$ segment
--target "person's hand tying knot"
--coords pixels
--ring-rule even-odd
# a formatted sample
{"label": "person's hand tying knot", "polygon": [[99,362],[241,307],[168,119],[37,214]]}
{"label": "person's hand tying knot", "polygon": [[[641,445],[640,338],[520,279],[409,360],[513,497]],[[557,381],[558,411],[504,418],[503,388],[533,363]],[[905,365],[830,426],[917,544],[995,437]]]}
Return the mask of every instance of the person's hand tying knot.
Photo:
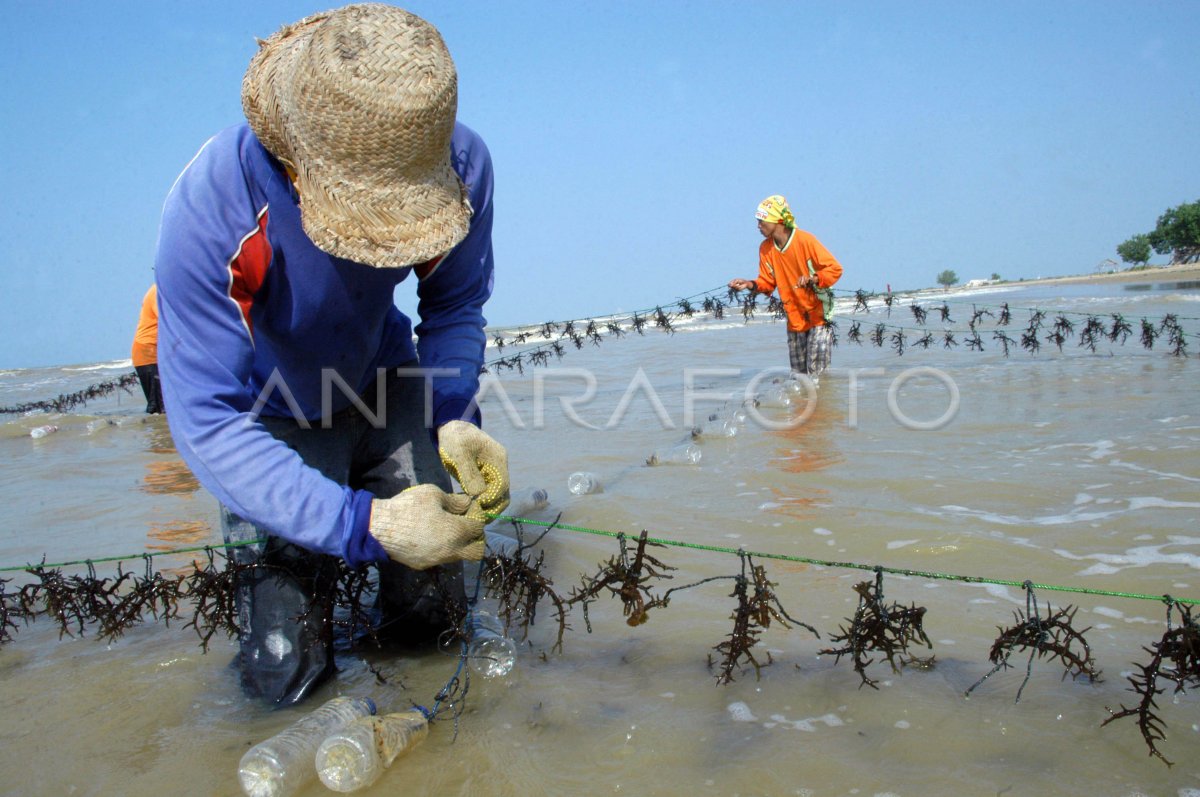
{"label": "person's hand tying knot", "polygon": [[467,494],[475,498],[478,510],[473,509],[467,513],[474,514],[486,522],[492,519],[482,514],[499,515],[508,506],[510,498],[509,472],[506,449],[475,425],[456,419],[440,427],[438,431],[439,453],[444,466],[451,476],[457,480]]}
{"label": "person's hand tying knot", "polygon": [[391,559],[418,570],[462,560],[480,560],[485,551],[484,520],[469,511],[476,502],[471,496],[446,493],[433,484],[422,484],[407,489],[392,498],[373,500],[369,531],[377,539]]}

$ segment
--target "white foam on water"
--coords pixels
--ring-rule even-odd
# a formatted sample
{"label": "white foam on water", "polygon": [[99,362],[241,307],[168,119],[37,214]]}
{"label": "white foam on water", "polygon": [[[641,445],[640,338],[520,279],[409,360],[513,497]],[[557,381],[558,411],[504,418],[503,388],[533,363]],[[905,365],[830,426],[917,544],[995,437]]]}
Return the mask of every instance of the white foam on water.
{"label": "white foam on water", "polygon": [[[1081,493],[1074,500],[1073,510],[1064,513],[1027,517],[984,510],[978,510],[960,505],[947,504],[939,507],[945,513],[967,516],[992,525],[1019,526],[1027,525],[1050,526],[1095,522],[1147,509],[1200,509],[1200,502],[1172,501],[1155,496],[1138,496],[1122,500],[1108,498],[1096,499],[1089,494]],[[919,510],[936,516],[940,513],[924,510]],[[1159,476],[1170,477],[1159,472]],[[1100,509],[1100,505],[1105,505],[1106,509]]]}
{"label": "white foam on water", "polygon": [[[1024,605],[1024,597],[1023,593],[1019,598],[1012,595],[1008,586],[997,584],[981,583],[979,584],[965,584],[964,586],[979,588],[995,598],[1017,604]],[[970,603],[991,603],[983,599],[973,599]]]}
{"label": "white foam on water", "polygon": [[812,530],[812,533],[817,535],[824,536],[830,536],[834,533],[831,530],[820,527],[817,527]]}
{"label": "white foam on water", "polygon": [[911,540],[900,540],[888,542],[886,546],[888,550],[893,550],[905,547],[919,543],[921,539],[913,539]]}
{"label": "white foam on water", "polygon": [[125,358],[104,363],[82,366],[71,366],[63,367],[62,370],[66,372],[83,372],[132,367],[132,362],[130,358]]}
{"label": "white foam on water", "polygon": [[1064,549],[1055,549],[1054,554],[1072,561],[1093,561],[1097,563],[1077,573],[1081,575],[1110,575],[1126,569],[1168,564],[1181,565],[1194,570],[1200,570],[1200,554],[1189,552],[1169,552],[1164,549],[1174,546],[1200,546],[1200,538],[1170,535],[1167,543],[1159,545],[1133,547],[1120,554],[1076,554]]}
{"label": "white foam on water", "polygon": [[1134,497],[1129,500],[1129,505],[1131,510],[1150,508],[1181,508],[1185,509],[1200,508],[1200,502],[1193,502],[1171,501],[1153,496],[1147,496],[1145,497]]}
{"label": "white foam on water", "polygon": [[779,714],[773,714],[768,721],[764,722],[763,726],[767,728],[782,727],[786,729],[808,732],[814,732],[818,730],[818,725],[822,724],[830,728],[844,726],[844,722],[837,714],[829,713],[819,717],[815,717],[795,720],[789,720],[786,716]]}
{"label": "white foam on water", "polygon": [[1114,460],[1109,464],[1115,467],[1119,467],[1139,473],[1148,474],[1168,479],[1190,482],[1200,482],[1200,477],[1195,477],[1179,473],[1162,471],[1137,465],[1119,460]]}
{"label": "white foam on water", "polygon": [[[820,716],[792,720],[781,714],[773,714],[766,720],[762,721],[763,728],[779,728],[808,732],[816,732],[821,725],[830,728],[845,726],[845,723],[839,715],[831,712]],[[742,701],[737,701],[727,705],[727,710],[732,720],[736,722],[755,722],[759,721],[747,704]]]}
{"label": "white foam on water", "polygon": [[1091,611],[1097,614],[1127,623],[1142,624],[1152,624],[1157,625],[1161,624],[1161,620],[1156,620],[1138,616],[1128,616],[1119,610],[1103,606],[1099,606],[1092,609]]}

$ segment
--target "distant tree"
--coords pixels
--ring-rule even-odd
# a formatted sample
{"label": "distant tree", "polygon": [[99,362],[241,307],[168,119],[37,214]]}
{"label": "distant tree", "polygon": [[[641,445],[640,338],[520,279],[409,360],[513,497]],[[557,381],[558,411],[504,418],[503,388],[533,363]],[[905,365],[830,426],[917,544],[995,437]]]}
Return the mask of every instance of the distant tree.
{"label": "distant tree", "polygon": [[955,271],[947,269],[938,274],[936,278],[937,283],[942,286],[948,288],[958,283],[958,278]]}
{"label": "distant tree", "polygon": [[1172,264],[1187,263],[1200,261],[1200,199],[1196,202],[1185,204],[1170,209],[1160,216],[1155,230],[1146,236],[1148,242],[1158,254],[1172,253]]}
{"label": "distant tree", "polygon": [[1147,263],[1151,255],[1151,244],[1149,236],[1144,234],[1140,234],[1132,237],[1118,246],[1116,250],[1123,262],[1130,263],[1137,265]]}
{"label": "distant tree", "polygon": [[992,281],[994,281],[998,282],[1002,280],[1001,276],[997,273],[992,273],[991,278]]}

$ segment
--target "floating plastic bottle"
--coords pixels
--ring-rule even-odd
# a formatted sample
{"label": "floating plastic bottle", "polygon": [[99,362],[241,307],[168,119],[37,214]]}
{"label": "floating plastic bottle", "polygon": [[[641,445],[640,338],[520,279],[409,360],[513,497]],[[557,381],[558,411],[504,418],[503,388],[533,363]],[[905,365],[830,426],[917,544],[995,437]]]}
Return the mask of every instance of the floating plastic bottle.
{"label": "floating plastic bottle", "polygon": [[34,428],[30,432],[30,436],[33,438],[41,438],[58,431],[59,427],[56,425],[45,425]]}
{"label": "floating plastic bottle", "polygon": [[726,438],[736,436],[739,430],[738,424],[734,419],[711,418],[696,426],[692,430],[692,437],[696,439],[711,438]]}
{"label": "floating plastic bottle", "polygon": [[[511,557],[516,555],[519,544],[517,539],[497,531],[485,529],[485,554],[491,556],[504,556]],[[471,562],[466,565],[467,572],[479,569],[471,567],[477,563]]]}
{"label": "floating plastic bottle", "polygon": [[469,665],[473,672],[484,678],[491,679],[505,676],[511,672],[516,663],[516,646],[513,640],[506,636],[499,618],[485,611],[477,610],[471,612],[468,622],[470,637],[467,654]]}
{"label": "floating plastic bottle", "polygon": [[756,404],[761,407],[774,408],[786,408],[791,406],[794,402],[794,395],[792,391],[781,385],[772,385],[755,395]]}
{"label": "floating plastic bottle", "polygon": [[572,473],[568,478],[567,484],[569,492],[575,495],[583,495],[603,492],[603,486],[598,476],[590,472],[583,471]]}
{"label": "floating plastic bottle", "polygon": [[549,502],[547,490],[539,488],[530,488],[511,495],[510,503],[503,514],[512,517],[526,517],[531,514],[546,507]]}
{"label": "floating plastic bottle", "polygon": [[428,734],[428,721],[425,715],[415,709],[383,715],[361,717],[329,736],[320,744],[315,757],[316,771],[323,784],[335,792],[350,792],[365,788],[375,783],[396,758],[419,744]]}
{"label": "floating plastic bottle", "polygon": [[244,792],[251,797],[285,797],[294,793],[314,776],[313,757],[324,739],[358,718],[373,715],[377,709],[371,698],[338,697],[327,702],[274,736],[256,745],[246,752],[239,765],[239,778]]}
{"label": "floating plastic bottle", "polygon": [[701,449],[693,443],[684,443],[673,447],[656,450],[647,460],[647,464],[652,466],[665,465],[694,465],[700,462],[702,455]]}

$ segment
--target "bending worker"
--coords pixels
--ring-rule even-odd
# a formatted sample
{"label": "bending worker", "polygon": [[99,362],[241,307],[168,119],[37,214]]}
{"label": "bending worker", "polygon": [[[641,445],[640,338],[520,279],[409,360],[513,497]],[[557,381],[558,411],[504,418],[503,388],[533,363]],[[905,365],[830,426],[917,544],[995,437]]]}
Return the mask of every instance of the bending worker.
{"label": "bending worker", "polygon": [[759,231],[765,239],[759,247],[759,272],[756,280],[734,278],[728,284],[733,290],[750,290],[768,294],[777,289],[786,313],[790,366],[793,376],[803,374],[815,381],[831,362],[832,336],[830,328],[826,323],[832,310],[832,293],[828,290],[842,277],[843,267],[813,234],[796,228],[794,217],[784,196],[772,195],[760,203],[755,212]]}
{"label": "bending worker", "polygon": [[[456,67],[436,29],[416,16],[386,5],[365,3],[307,17],[262,41],[242,81],[242,103],[248,122],[220,131],[204,145],[177,180],[165,201],[155,264],[159,290],[161,366],[169,424],[179,452],[203,485],[221,501],[225,541],[266,540],[229,551],[238,562],[257,565],[240,576],[238,592],[241,680],[247,692],[279,705],[297,703],[333,673],[334,586],[340,565],[378,567],[380,637],[403,642],[427,641],[450,626],[449,602],[463,601],[462,561],[482,558],[486,513],[500,513],[509,502],[506,450],[482,430],[475,399],[485,346],[483,307],[492,290],[492,166],[481,137],[457,121]],[[419,322],[416,328],[393,304],[393,290],[406,279],[416,283]],[[466,494],[453,494],[449,475],[456,477]]]}

